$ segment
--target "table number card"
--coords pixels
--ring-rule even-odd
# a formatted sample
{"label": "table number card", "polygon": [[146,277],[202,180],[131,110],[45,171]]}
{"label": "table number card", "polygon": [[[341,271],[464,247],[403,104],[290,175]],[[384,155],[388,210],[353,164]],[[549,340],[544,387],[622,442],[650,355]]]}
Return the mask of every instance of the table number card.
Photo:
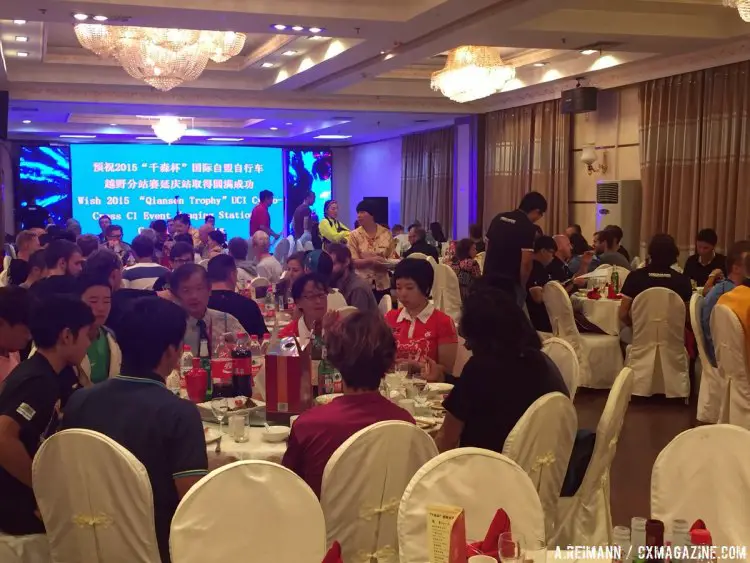
{"label": "table number card", "polygon": [[429,550],[430,563],[466,563],[466,536],[464,511],[461,507],[438,505],[429,505],[427,509],[427,519]]}

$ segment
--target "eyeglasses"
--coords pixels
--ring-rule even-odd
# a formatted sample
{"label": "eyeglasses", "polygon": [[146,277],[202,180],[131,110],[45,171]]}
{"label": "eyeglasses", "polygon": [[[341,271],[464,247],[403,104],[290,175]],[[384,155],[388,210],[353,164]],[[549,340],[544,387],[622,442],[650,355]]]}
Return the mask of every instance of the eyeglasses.
{"label": "eyeglasses", "polygon": [[318,293],[314,294],[304,294],[301,296],[303,300],[316,301],[322,300],[327,298],[327,294],[325,293]]}
{"label": "eyeglasses", "polygon": [[190,258],[175,258],[175,259],[171,261],[175,264],[185,264],[190,263],[194,260]]}

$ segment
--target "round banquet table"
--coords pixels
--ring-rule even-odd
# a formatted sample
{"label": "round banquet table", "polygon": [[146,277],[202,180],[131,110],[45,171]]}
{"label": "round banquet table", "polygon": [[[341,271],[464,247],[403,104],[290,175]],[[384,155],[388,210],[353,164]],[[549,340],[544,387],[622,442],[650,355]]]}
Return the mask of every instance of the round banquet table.
{"label": "round banquet table", "polygon": [[[287,448],[287,442],[285,441],[274,443],[263,440],[262,435],[265,428],[259,427],[246,427],[246,430],[249,434],[249,441],[242,443],[238,443],[233,440],[231,436],[227,433],[227,425],[223,424],[223,429],[225,433],[222,437],[221,444],[221,454],[235,458],[239,461],[250,460],[270,461],[280,463]],[[204,422],[204,426],[212,429],[218,432],[219,424]],[[214,452],[216,448],[216,443],[211,443],[207,445],[207,452]]]}
{"label": "round banquet table", "polygon": [[583,313],[586,318],[605,332],[610,335],[619,336],[621,329],[621,323],[619,317],[619,311],[621,300],[613,300],[602,298],[595,300],[590,299],[580,293],[576,293],[570,296],[574,309]]}

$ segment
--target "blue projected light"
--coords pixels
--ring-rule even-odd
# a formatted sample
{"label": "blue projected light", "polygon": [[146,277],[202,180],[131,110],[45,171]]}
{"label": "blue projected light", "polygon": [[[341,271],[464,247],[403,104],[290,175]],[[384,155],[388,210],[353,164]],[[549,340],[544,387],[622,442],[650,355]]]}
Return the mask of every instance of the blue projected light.
{"label": "blue projected light", "polygon": [[332,198],[332,152],[328,150],[321,150],[289,149],[287,153],[287,194],[289,207],[288,216],[291,221],[295,209],[302,201],[307,190],[312,190],[316,196],[316,200],[312,208],[321,221],[324,216],[323,211],[325,202]]}
{"label": "blue projected light", "polygon": [[21,229],[44,226],[49,215],[56,224],[64,224],[65,220],[71,216],[71,175],[69,146],[29,145],[21,145],[18,172],[18,181],[15,188],[15,199],[18,212],[17,215]]}
{"label": "blue projected light", "polygon": [[139,228],[147,227],[154,220],[172,218],[177,208],[175,197],[179,197],[179,211],[190,214],[195,229],[203,224],[206,214],[215,216],[217,228],[225,230],[229,238],[236,236],[248,238],[250,215],[262,190],[272,191],[275,204],[269,208],[273,230],[282,229],[284,192],[281,149],[262,147],[193,146],[183,145],[116,145],[81,144],[71,146],[73,174],[73,214],[81,223],[83,232],[99,233],[98,220],[103,213],[109,215],[113,222],[123,227],[125,240],[129,241],[137,235]]}

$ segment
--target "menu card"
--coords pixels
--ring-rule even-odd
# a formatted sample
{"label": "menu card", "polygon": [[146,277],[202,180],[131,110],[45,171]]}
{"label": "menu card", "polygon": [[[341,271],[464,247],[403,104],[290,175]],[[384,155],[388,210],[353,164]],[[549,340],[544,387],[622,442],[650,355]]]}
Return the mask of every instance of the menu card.
{"label": "menu card", "polygon": [[440,505],[429,505],[427,509],[427,521],[430,563],[465,563],[467,559],[466,548],[466,534],[464,510],[460,507]]}

